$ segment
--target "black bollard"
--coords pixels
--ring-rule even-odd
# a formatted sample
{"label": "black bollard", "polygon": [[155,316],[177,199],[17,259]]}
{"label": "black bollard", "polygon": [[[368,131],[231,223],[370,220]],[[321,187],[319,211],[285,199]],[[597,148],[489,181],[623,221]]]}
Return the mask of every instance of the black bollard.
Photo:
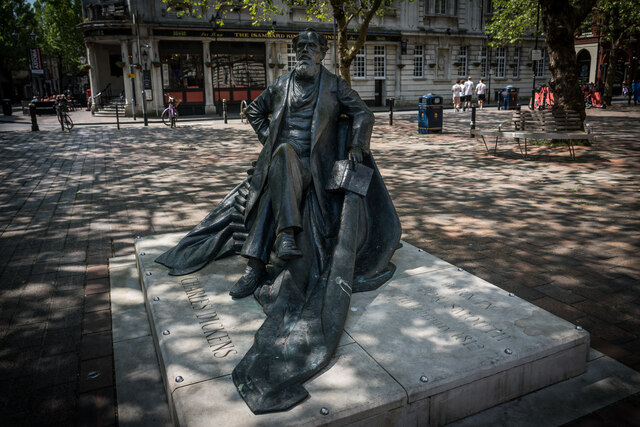
{"label": "black bollard", "polygon": [[470,132],[470,136],[472,137],[474,136],[474,132],[476,121],[476,105],[473,105],[471,108],[471,113]]}
{"label": "black bollard", "polygon": [[228,120],[227,111],[227,100],[225,99],[222,100],[223,106],[223,113],[224,123],[227,124],[227,118]]}
{"label": "black bollard", "polygon": [[393,115],[394,103],[395,99],[393,98],[392,98],[388,100],[389,106],[389,125],[392,126],[393,126]]}
{"label": "black bollard", "polygon": [[37,121],[36,111],[36,107],[34,103],[30,103],[29,106],[30,115],[31,117],[32,131],[39,131],[39,127]]}
{"label": "black bollard", "polygon": [[118,103],[116,101],[115,106],[116,117],[117,125],[117,129],[120,130],[119,115]]}

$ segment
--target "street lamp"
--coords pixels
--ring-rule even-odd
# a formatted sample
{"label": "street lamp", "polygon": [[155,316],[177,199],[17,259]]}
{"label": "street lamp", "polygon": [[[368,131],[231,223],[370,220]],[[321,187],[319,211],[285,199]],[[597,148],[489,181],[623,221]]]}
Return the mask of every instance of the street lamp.
{"label": "street lamp", "polygon": [[[536,78],[538,67],[538,60],[534,60],[532,56],[533,72],[532,92],[531,97],[531,104],[532,108],[535,108],[535,104],[534,99],[535,101],[536,85]],[[538,49],[539,27],[540,9],[540,5],[538,1],[537,6],[536,32],[534,51],[535,49],[536,53]]]}

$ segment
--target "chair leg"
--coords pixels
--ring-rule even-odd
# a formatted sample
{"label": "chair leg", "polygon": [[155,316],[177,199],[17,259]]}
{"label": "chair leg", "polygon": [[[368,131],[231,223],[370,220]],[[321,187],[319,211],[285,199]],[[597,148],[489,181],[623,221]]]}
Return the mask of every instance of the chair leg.
{"label": "chair leg", "polygon": [[[515,138],[515,140],[517,143],[520,151],[524,158],[526,158],[526,156],[523,152],[521,143],[520,142],[520,138]],[[526,141],[526,139],[524,140]],[[526,144],[526,142],[524,143]]]}
{"label": "chair leg", "polygon": [[570,153],[570,157],[573,161],[574,160],[576,159],[575,152],[575,148],[571,140],[569,140],[568,143]]}
{"label": "chair leg", "polygon": [[495,144],[494,149],[494,155],[498,154],[497,153],[497,148],[499,136],[496,136]]}
{"label": "chair leg", "polygon": [[489,150],[484,136],[482,135],[481,137],[483,142],[485,146],[485,148],[488,154],[489,154]]}

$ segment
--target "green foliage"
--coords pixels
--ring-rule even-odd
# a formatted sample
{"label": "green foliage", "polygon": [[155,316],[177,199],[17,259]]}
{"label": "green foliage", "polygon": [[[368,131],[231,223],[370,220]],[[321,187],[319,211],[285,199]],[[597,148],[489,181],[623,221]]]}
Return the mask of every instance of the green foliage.
{"label": "green foliage", "polygon": [[84,41],[81,33],[76,28],[82,21],[81,0],[37,0],[34,5],[38,13],[43,38],[42,43],[48,53],[56,55],[68,67],[77,67],[79,64],[79,58],[84,52]]}
{"label": "green foliage", "polygon": [[[493,40],[489,43],[493,46],[498,46],[516,43],[525,36],[531,35],[535,35],[538,1],[536,0],[493,0],[494,11],[491,18],[486,27],[486,32]],[[542,28],[542,21],[538,27]]]}
{"label": "green foliage", "polygon": [[640,31],[640,3],[636,0],[599,0],[595,9],[594,15],[596,24],[603,38],[615,45],[621,41],[625,37]]}
{"label": "green foliage", "polygon": [[0,64],[4,74],[8,75],[8,67],[14,70],[24,70],[28,69],[28,48],[34,46],[34,42],[30,35],[37,27],[34,10],[26,0],[2,0],[0,3],[0,27],[2,30],[0,33],[0,55],[3,59]]}

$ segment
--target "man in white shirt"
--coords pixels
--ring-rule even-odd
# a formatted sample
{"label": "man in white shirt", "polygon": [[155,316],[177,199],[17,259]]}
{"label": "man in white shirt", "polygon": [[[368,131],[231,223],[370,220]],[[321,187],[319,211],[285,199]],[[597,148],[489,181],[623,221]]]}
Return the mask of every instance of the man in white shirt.
{"label": "man in white shirt", "polygon": [[463,89],[463,111],[471,107],[471,100],[472,96],[474,93],[474,84],[471,76],[468,76],[468,80],[464,82]]}
{"label": "man in white shirt", "polygon": [[480,79],[478,84],[475,89],[475,92],[478,100],[478,104],[482,110],[486,94],[486,85],[484,84],[482,79]]}

